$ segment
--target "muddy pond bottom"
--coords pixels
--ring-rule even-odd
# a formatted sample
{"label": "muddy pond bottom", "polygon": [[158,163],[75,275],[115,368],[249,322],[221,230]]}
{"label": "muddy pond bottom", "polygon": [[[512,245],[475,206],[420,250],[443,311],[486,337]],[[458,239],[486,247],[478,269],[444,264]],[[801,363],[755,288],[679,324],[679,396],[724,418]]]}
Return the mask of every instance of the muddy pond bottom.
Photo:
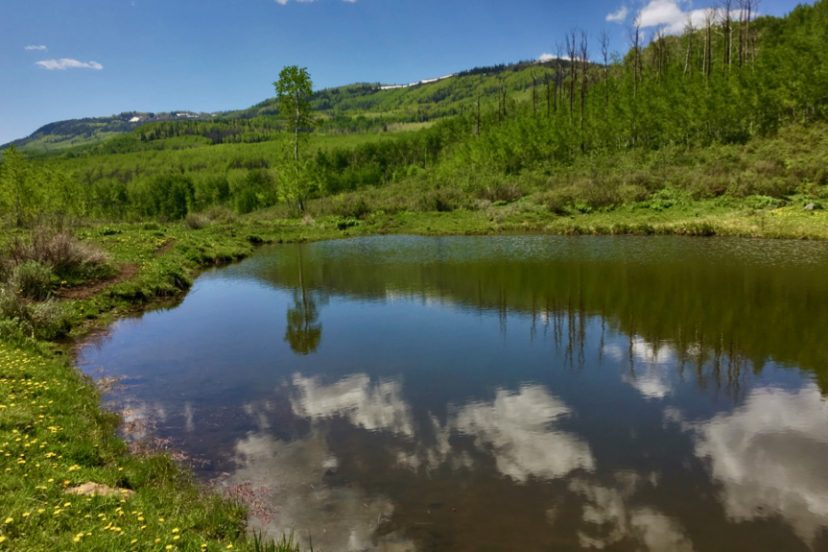
{"label": "muddy pond bottom", "polygon": [[115,323],[108,334],[83,345],[77,362],[93,378],[118,378],[121,384],[104,396],[110,407],[123,411],[129,439],[161,439],[186,456],[198,475],[248,502],[251,528],[276,536],[290,532],[317,552],[376,550],[828,550],[828,243],[665,237],[468,237],[434,238],[391,236],[264,248],[242,263],[204,273],[179,305]]}

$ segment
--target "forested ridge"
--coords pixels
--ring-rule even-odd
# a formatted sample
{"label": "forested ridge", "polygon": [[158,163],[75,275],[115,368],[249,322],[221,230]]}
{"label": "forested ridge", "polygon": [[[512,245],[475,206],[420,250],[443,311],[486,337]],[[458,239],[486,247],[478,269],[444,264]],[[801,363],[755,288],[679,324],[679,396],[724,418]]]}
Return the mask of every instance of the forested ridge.
{"label": "forested ridge", "polygon": [[0,206],[7,222],[23,225],[47,213],[99,219],[179,219],[191,213],[219,207],[243,213],[276,205],[292,213],[307,209],[314,215],[334,214],[357,219],[377,210],[384,212],[475,209],[498,202],[556,215],[612,209],[620,205],[641,203],[669,208],[671,202],[726,197],[748,201],[759,206],[774,206],[795,200],[820,205],[828,187],[828,153],[825,120],[828,109],[828,7],[824,0],[796,8],[784,18],[754,17],[754,6],[747,0],[729,9],[710,10],[703,24],[674,37],[658,32],[646,41],[641,28],[630,29],[630,49],[622,56],[612,55],[606,39],[574,31],[560,38],[559,57],[544,62],[476,69],[427,85],[377,91],[377,85],[359,85],[315,92],[311,100],[316,122],[303,131],[303,159],[294,164],[276,103],[269,100],[248,110],[202,118],[153,122],[103,142],[30,158],[13,149],[4,151],[0,175]]}

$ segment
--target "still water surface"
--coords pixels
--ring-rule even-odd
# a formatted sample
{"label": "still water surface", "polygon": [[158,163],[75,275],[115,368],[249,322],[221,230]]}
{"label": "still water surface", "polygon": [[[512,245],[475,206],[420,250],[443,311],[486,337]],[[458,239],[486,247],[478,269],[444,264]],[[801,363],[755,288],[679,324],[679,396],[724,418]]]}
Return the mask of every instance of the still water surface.
{"label": "still water surface", "polygon": [[123,411],[136,439],[146,429],[188,455],[199,476],[252,498],[251,525],[276,535],[294,530],[304,541],[310,533],[315,550],[827,550],[828,538],[828,244],[729,239],[552,237],[380,237],[266,248],[242,263],[203,274],[180,305],[116,323],[108,334],[83,346],[79,365],[94,377],[123,377],[123,385],[105,398]]}

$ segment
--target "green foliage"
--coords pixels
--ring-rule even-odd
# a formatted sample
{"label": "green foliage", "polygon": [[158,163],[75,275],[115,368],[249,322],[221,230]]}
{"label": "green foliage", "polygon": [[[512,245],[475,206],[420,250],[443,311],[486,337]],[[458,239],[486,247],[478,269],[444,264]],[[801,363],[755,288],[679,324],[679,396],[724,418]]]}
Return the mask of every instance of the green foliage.
{"label": "green foliage", "polygon": [[[656,36],[651,43],[606,64],[584,63],[576,53],[569,59],[478,69],[427,84],[387,89],[368,83],[310,93],[310,78],[302,68],[286,67],[280,80],[281,110],[276,99],[247,110],[201,119],[168,120],[149,123],[124,136],[96,146],[29,160],[9,150],[0,169],[0,201],[5,222],[28,224],[42,214],[111,220],[176,220],[215,208],[243,214],[280,205],[280,213],[310,210],[364,220],[370,212],[451,211],[514,204],[533,204],[549,217],[596,213],[633,205],[640,211],[667,212],[681,202],[726,198],[738,200],[760,195],[786,205],[794,196],[828,199],[828,139],[824,124],[828,108],[825,43],[828,38],[828,2],[798,7],[786,18],[763,17],[746,26],[735,21],[733,37],[745,37],[744,55],[725,65],[726,46],[720,26],[710,27],[712,64],[704,57],[705,28],[676,36]],[[358,192],[364,202],[343,202],[325,197]],[[294,153],[297,136],[308,143],[298,164]],[[308,134],[311,110],[320,121],[320,133]]]}
{"label": "green foliage", "polygon": [[313,124],[310,100],[312,93],[312,83],[308,70],[294,65],[284,67],[280,72],[278,81],[274,83],[276,91],[280,115],[288,132],[294,135],[293,148],[293,155],[294,161],[298,162],[300,158],[299,153],[299,147],[300,133],[309,131]]}
{"label": "green foliage", "polygon": [[27,298],[37,300],[45,300],[49,295],[51,291],[53,274],[51,269],[47,266],[37,261],[28,260],[14,267],[9,282],[11,288],[20,295]]}
{"label": "green foliage", "polygon": [[47,227],[40,227],[31,232],[30,239],[17,238],[13,240],[7,253],[8,258],[17,265],[22,265],[32,261],[50,268],[59,279],[72,281],[99,278],[111,275],[113,270],[105,253],[97,247],[77,240],[68,231],[56,231]]}

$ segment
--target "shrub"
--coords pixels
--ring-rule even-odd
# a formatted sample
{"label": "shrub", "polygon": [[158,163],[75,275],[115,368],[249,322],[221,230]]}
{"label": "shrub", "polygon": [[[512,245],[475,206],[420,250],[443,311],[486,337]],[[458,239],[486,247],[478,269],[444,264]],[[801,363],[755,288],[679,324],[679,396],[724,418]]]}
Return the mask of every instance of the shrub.
{"label": "shrub", "polygon": [[185,219],[185,223],[188,228],[195,230],[201,229],[206,227],[210,225],[210,220],[206,216],[199,214],[193,213],[189,213]]}
{"label": "shrub", "polygon": [[362,219],[371,212],[371,208],[363,197],[349,195],[344,197],[336,203],[333,209],[334,214],[344,218],[349,218]]}
{"label": "shrub", "polygon": [[60,279],[80,279],[102,277],[112,274],[113,270],[105,253],[96,247],[81,242],[77,240],[67,232],[52,232],[46,229],[39,229],[34,232],[30,243],[19,239],[13,241],[8,255],[16,264],[22,264],[28,261],[35,261],[43,265],[49,266]]}
{"label": "shrub", "polygon": [[503,202],[510,203],[519,199],[524,195],[522,189],[517,184],[511,183],[505,183],[499,182],[482,188],[478,194],[480,198],[488,200],[492,202]]}
{"label": "shrub", "polygon": [[71,329],[71,325],[65,312],[61,305],[56,301],[52,300],[48,300],[44,302],[32,304],[29,308],[29,321],[33,336],[42,339],[50,340],[60,338],[66,336]]}
{"label": "shrub", "polygon": [[0,319],[17,320],[24,320],[28,318],[28,311],[25,303],[13,290],[6,286],[0,286]]}
{"label": "shrub", "polygon": [[457,191],[444,189],[434,189],[423,193],[420,197],[418,202],[418,206],[421,211],[451,212],[460,206],[460,199]]}
{"label": "shrub", "polygon": [[44,300],[49,296],[52,286],[52,279],[53,275],[51,269],[47,266],[37,261],[26,261],[15,267],[11,275],[10,282],[12,289],[22,296],[28,298],[36,300]]}

